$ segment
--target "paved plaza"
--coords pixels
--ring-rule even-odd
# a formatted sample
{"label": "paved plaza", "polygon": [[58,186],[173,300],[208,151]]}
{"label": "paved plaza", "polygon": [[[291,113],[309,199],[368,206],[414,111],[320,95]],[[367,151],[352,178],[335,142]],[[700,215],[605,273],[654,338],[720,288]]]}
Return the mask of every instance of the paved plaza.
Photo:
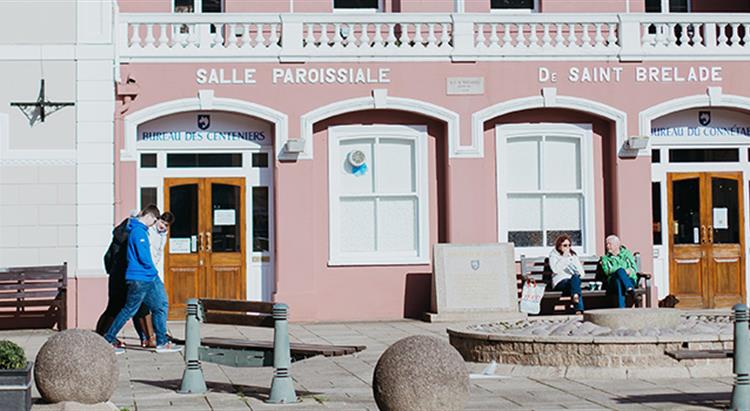
{"label": "paved plaza", "polygon": [[[301,403],[283,406],[265,404],[263,400],[268,395],[273,368],[233,368],[204,363],[203,368],[210,391],[207,395],[182,395],[176,393],[183,371],[183,357],[179,354],[159,354],[134,348],[119,356],[120,376],[112,401],[121,410],[136,411],[197,410],[377,410],[371,391],[372,373],[379,357],[390,344],[406,336],[418,334],[431,335],[447,340],[446,327],[459,327],[459,324],[434,324],[406,320],[390,322],[316,324],[291,324],[290,331],[292,340],[307,343],[367,345],[367,350],[354,356],[331,358],[313,358],[292,364],[292,373]],[[554,369],[548,371],[537,369],[524,376],[525,369],[500,366],[497,371],[498,379],[473,379],[467,410],[613,409],[618,410],[639,409],[725,409],[729,405],[732,387],[731,377],[711,378],[671,378],[668,374],[652,379],[627,379],[605,378],[593,374],[582,378],[566,378]],[[54,330],[0,331],[0,339],[10,339],[22,345],[31,360]],[[272,330],[243,327],[202,325],[202,334],[220,337],[261,339],[272,338]],[[57,410],[59,406],[41,403],[38,392],[34,389],[35,411]],[[170,328],[175,336],[183,336],[184,322],[170,322]],[[125,328],[126,343],[137,344],[133,328]],[[469,363],[470,372],[478,372],[486,365]]]}

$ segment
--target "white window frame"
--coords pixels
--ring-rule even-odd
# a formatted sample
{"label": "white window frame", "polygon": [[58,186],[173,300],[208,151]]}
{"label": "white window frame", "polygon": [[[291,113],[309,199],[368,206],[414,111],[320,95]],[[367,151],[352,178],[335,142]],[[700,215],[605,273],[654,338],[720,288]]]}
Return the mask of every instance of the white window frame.
{"label": "white window frame", "polygon": [[492,8],[491,4],[491,0],[490,1],[490,12],[493,14],[521,14],[538,13],[540,9],[540,0],[534,0],[533,4],[533,8],[527,9],[510,9],[496,8]]}
{"label": "white window frame", "polygon": [[[520,124],[496,125],[496,168],[498,232],[498,242],[508,242],[508,211],[509,206],[507,184],[508,177],[504,169],[507,153],[506,147],[509,139],[525,137],[535,137],[549,135],[577,138],[580,140],[581,172],[581,189],[583,196],[581,223],[582,223],[582,246],[573,247],[578,254],[595,254],[596,244],[596,233],[595,226],[596,222],[593,160],[593,145],[592,128],[589,124],[547,123],[526,123]],[[515,256],[517,260],[522,255],[547,255],[551,249],[550,245],[539,247],[515,247]],[[540,173],[544,172],[544,163],[540,161]],[[542,219],[544,211],[544,202],[542,208]],[[542,159],[544,147],[542,143]],[[544,220],[541,225],[544,229]]]}
{"label": "white window frame", "polygon": [[[418,265],[430,263],[429,247],[430,243],[429,218],[429,197],[427,152],[428,140],[426,126],[386,125],[351,125],[333,126],[328,128],[328,167],[329,185],[328,189],[329,203],[329,266],[360,265]],[[338,174],[332,171],[339,160],[339,144],[342,140],[359,139],[364,138],[394,138],[414,141],[415,151],[415,173],[417,200],[417,243],[416,256],[411,253],[378,251],[361,253],[341,252],[339,235],[340,229],[340,188]],[[373,155],[377,161],[377,150]],[[376,191],[373,196],[380,196]]]}
{"label": "white window frame", "polygon": [[331,7],[334,13],[355,13],[359,14],[360,13],[364,14],[384,12],[384,0],[378,0],[378,5],[377,9],[373,8],[337,8],[333,5],[335,4],[334,0],[330,0]]}

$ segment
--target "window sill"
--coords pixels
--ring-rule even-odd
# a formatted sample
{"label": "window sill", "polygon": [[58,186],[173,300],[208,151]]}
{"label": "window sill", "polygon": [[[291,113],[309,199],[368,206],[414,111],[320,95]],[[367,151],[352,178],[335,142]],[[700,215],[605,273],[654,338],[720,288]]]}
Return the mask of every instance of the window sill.
{"label": "window sill", "polygon": [[328,267],[364,266],[407,266],[430,265],[432,261],[421,259],[381,259],[383,260],[367,259],[349,260],[343,259],[332,259],[328,261]]}

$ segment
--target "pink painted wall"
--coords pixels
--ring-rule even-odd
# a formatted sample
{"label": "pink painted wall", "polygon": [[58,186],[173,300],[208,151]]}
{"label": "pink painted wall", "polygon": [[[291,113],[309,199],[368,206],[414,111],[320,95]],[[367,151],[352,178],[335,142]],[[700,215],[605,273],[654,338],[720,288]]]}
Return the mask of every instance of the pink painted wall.
{"label": "pink painted wall", "polygon": [[171,13],[173,1],[171,0],[150,0],[146,1],[142,0],[117,0],[120,12],[125,13],[141,12],[146,13]]}
{"label": "pink painted wall", "polygon": [[[621,13],[626,12],[627,8],[626,0],[601,1],[595,0],[582,0],[578,1],[562,0],[540,0],[540,11],[544,13],[578,13],[582,12],[591,13]],[[632,6],[634,2],[630,2]]]}
{"label": "pink painted wall", "polygon": [[88,329],[95,329],[97,320],[107,305],[107,301],[108,277],[79,277],[70,282],[72,287],[69,286],[69,309],[72,299],[77,306],[74,316],[69,314],[69,327]]}
{"label": "pink painted wall", "polygon": [[[327,125],[351,122],[409,122],[429,125],[431,138],[431,199],[439,181],[444,192],[435,197],[440,202],[431,213],[431,241],[472,242],[496,242],[496,204],[493,124],[499,121],[592,121],[597,136],[596,157],[601,171],[597,176],[597,221],[605,223],[597,228],[598,244],[607,233],[618,233],[631,249],[640,250],[648,257],[652,241],[650,207],[650,163],[648,157],[633,159],[618,158],[612,122],[571,110],[539,110],[505,116],[485,123],[485,150],[483,158],[446,159],[440,153],[444,132],[442,123],[419,116],[392,112],[340,116],[316,124],[314,161],[275,162],[276,207],[276,275],[278,283],[277,299],[290,303],[292,319],[309,321],[401,318],[405,311],[418,312],[426,303],[425,289],[429,284],[430,266],[346,267],[328,267],[326,130]],[[471,134],[471,115],[490,106],[518,98],[539,97],[542,87],[556,87],[558,96],[570,96],[615,107],[627,114],[627,135],[639,134],[638,113],[654,105],[676,98],[705,94],[707,86],[722,86],[725,94],[750,95],[750,83],[744,81],[747,66],[742,62],[624,64],[600,62],[483,62],[464,64],[444,62],[395,62],[391,63],[340,63],[276,64],[272,63],[140,64],[122,65],[123,78],[132,73],[141,91],[124,115],[167,101],[196,97],[199,89],[214,89],[216,97],[242,99],[287,113],[290,136],[299,136],[299,118],[303,114],[331,103],[370,96],[373,89],[388,89],[388,95],[418,100],[443,107],[459,114],[461,141],[468,144]],[[299,68],[305,67],[390,68],[390,84],[271,84],[271,73],[274,68]],[[692,65],[722,65],[722,82],[635,82],[635,67],[670,66],[685,71]],[[198,67],[220,68],[251,67],[256,69],[257,85],[196,85],[195,72]],[[135,167],[131,162],[116,166],[117,220],[135,205]],[[621,81],[597,82],[572,82],[567,75],[569,68],[595,67],[623,68]],[[486,90],[480,95],[446,95],[446,77],[484,77]],[[538,70],[542,66],[559,74],[557,82],[539,83]],[[123,144],[122,122],[117,118],[116,155]],[[651,270],[651,258],[644,258],[644,270]],[[417,297],[405,298],[411,292]]]}

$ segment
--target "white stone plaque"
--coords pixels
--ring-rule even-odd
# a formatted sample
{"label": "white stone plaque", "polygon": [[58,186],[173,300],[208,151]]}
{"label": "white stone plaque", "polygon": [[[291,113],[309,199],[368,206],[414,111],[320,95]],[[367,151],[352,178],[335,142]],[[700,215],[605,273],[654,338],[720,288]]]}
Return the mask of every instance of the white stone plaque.
{"label": "white stone plaque", "polygon": [[436,244],[434,250],[432,312],[427,315],[429,321],[438,321],[496,319],[519,316],[516,277],[516,269],[514,257],[514,248],[511,243],[467,244]]}
{"label": "white stone plaque", "polygon": [[484,77],[447,77],[447,95],[484,95]]}

